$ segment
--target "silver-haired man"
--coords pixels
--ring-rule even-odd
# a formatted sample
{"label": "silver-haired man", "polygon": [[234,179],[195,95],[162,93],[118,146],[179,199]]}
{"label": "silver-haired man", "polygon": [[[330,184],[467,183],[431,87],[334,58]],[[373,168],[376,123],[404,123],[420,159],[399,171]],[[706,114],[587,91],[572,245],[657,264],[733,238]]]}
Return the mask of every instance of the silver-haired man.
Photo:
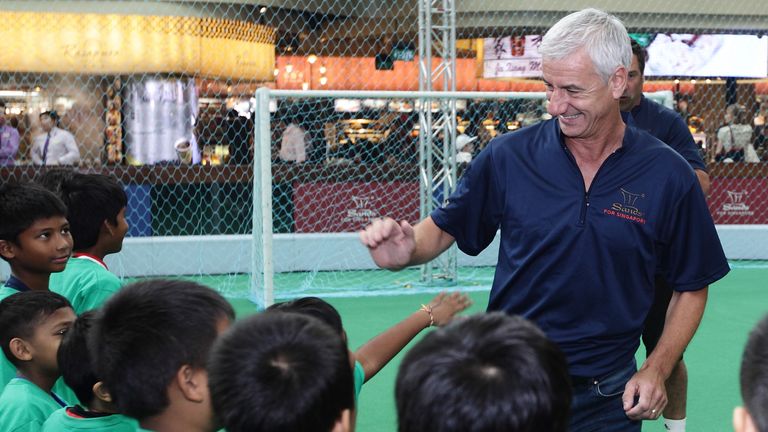
{"label": "silver-haired man", "polygon": [[[665,381],[698,326],[706,303],[708,285],[723,277],[729,269],[703,195],[691,167],[670,148],[646,132],[624,125],[618,105],[625,88],[631,59],[630,39],[618,18],[593,8],[567,15],[547,32],[539,48],[552,119],[494,139],[469,166],[447,204],[416,225],[390,219],[378,220],[359,234],[378,266],[394,269],[430,261],[455,241],[463,252],[477,254],[490,244],[500,228],[501,242],[488,308],[521,315],[536,322],[566,355],[574,388],[570,431],[639,431],[642,419],[657,419],[666,404]],[[665,329],[655,350],[637,371],[634,357],[645,317],[653,300],[656,268],[663,268],[674,292]]]}

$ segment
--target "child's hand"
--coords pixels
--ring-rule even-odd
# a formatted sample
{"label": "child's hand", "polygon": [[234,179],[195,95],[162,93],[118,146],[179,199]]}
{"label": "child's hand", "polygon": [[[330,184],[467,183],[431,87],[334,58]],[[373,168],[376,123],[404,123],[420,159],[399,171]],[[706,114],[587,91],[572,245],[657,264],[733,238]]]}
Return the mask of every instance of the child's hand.
{"label": "child's hand", "polygon": [[443,292],[437,295],[428,305],[431,308],[435,326],[443,326],[451,322],[455,315],[471,306],[472,302],[467,295],[457,292],[447,294]]}

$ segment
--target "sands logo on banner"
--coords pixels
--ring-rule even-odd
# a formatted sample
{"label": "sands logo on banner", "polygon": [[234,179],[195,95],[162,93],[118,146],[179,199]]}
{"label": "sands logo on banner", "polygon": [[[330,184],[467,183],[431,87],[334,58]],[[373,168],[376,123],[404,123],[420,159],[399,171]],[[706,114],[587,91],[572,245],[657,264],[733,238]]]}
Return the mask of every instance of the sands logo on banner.
{"label": "sands logo on banner", "polygon": [[294,184],[294,215],[296,232],[304,233],[315,232],[354,232],[363,228],[379,217],[386,215],[399,221],[404,219],[414,223],[419,220],[419,186],[417,182],[394,181],[390,182],[330,182],[298,183]]}
{"label": "sands logo on banner", "polygon": [[512,36],[484,39],[483,60],[484,78],[506,78],[541,77],[541,56],[538,51],[542,36],[536,35],[527,35],[525,36]]}
{"label": "sands logo on banner", "polygon": [[713,183],[709,198],[710,211],[716,224],[768,224],[768,212],[758,204],[766,200],[768,193],[768,183],[765,179],[741,178],[722,178]]}

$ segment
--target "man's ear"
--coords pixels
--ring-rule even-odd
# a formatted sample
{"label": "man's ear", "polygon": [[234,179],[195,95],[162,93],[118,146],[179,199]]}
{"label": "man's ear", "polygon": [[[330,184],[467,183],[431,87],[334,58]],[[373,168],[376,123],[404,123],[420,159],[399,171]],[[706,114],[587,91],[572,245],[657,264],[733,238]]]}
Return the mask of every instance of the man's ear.
{"label": "man's ear", "polygon": [[206,371],[202,368],[196,368],[189,365],[183,365],[177,372],[176,379],[181,393],[189,400],[195,402],[202,402],[206,400],[208,396],[208,384]]}
{"label": "man's ear", "polygon": [[353,410],[347,409],[342,411],[340,416],[335,423],[332,432],[354,432],[354,425],[355,423]]}
{"label": "man's ear", "polygon": [[626,88],[628,81],[628,71],[626,67],[622,66],[618,66],[614,72],[609,79],[608,83],[610,87],[613,97],[618,100],[623,94]]}
{"label": "man's ear", "polygon": [[33,359],[33,354],[32,349],[27,342],[20,338],[13,338],[9,343],[10,350],[13,355],[18,359],[22,361],[29,361]]}
{"label": "man's ear", "polygon": [[0,255],[7,260],[11,260],[11,259],[15,258],[16,253],[15,249],[15,245],[11,242],[7,240],[0,240]]}
{"label": "man's ear", "polygon": [[95,396],[100,400],[106,403],[112,403],[113,401],[111,395],[102,381],[99,381],[93,385],[92,390]]}
{"label": "man's ear", "polygon": [[733,425],[735,432],[759,432],[755,425],[754,421],[748,411],[743,407],[738,407],[734,409],[733,416]]}

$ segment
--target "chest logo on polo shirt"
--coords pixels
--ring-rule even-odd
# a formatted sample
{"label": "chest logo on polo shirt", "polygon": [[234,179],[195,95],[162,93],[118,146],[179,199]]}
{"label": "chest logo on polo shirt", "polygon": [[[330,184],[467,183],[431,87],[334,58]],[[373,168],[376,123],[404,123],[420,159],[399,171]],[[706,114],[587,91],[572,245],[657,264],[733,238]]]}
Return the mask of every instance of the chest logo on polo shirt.
{"label": "chest logo on polo shirt", "polygon": [[635,193],[620,187],[621,202],[616,201],[612,203],[610,208],[603,209],[603,213],[607,215],[616,217],[642,224],[646,224],[645,214],[638,208],[645,198],[645,194],[641,193]]}

